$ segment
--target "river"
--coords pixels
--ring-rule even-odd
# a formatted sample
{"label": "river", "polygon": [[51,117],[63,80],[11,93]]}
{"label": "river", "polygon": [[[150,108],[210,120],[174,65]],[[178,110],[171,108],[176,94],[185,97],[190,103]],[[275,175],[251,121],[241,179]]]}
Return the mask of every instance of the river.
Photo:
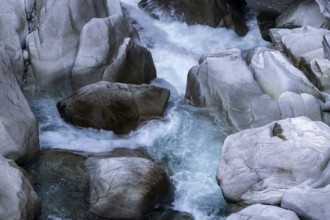
{"label": "river", "polygon": [[207,108],[198,108],[188,105],[184,99],[187,74],[191,67],[198,64],[198,60],[202,54],[219,52],[231,48],[239,48],[244,52],[259,46],[267,46],[266,42],[262,41],[255,19],[251,19],[248,24],[250,31],[245,37],[238,37],[233,30],[222,28],[213,28],[201,25],[195,25],[189,26],[185,23],[172,21],[166,17],[156,20],[137,7],[138,0],[122,0],[122,5],[133,20],[139,32],[142,43],[151,51],[157,71],[158,78],[151,83],[171,89],[171,97],[163,119],[150,121],[127,135],[116,135],[112,132],[108,131],[80,128],[67,124],[61,119],[56,109],[56,103],[69,94],[51,95],[43,94],[30,99],[30,103],[39,123],[40,140],[41,148],[57,148],[89,152],[106,152],[117,147],[137,148],[142,147],[159,163],[165,166],[175,187],[175,200],[173,204],[174,209],[191,213],[198,220],[204,220],[221,219],[227,214],[226,205],[215,177],[224,139],[233,132],[217,109]]}

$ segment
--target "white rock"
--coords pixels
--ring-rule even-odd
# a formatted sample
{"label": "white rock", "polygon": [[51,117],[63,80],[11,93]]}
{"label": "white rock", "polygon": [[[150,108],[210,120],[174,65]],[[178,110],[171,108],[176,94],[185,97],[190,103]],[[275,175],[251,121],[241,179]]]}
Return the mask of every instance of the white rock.
{"label": "white rock", "polygon": [[229,136],[225,141],[223,148],[219,168],[218,166],[217,180],[222,189],[225,198],[233,202],[241,202],[244,204],[255,204],[260,203],[274,205],[280,205],[283,195],[289,190],[293,188],[302,188],[309,186],[316,188],[330,183],[329,175],[323,175],[323,173],[330,173],[330,167],[326,165],[330,158],[330,127],[321,122],[314,122],[305,117],[296,117],[298,118],[287,119],[272,123],[260,128],[245,130]]}
{"label": "white rock", "polygon": [[22,53],[22,49],[25,44],[25,38],[28,34],[28,28],[25,10],[25,4],[24,0],[7,0],[1,2],[0,7],[0,16],[1,14],[0,23],[0,39],[5,45],[7,51],[10,58],[11,65],[16,77],[19,81],[21,80],[24,72],[24,66]]}
{"label": "white rock", "polygon": [[252,70],[254,74],[254,78],[257,82],[263,92],[269,95],[274,99],[278,99],[281,94],[287,91],[290,91],[298,94],[305,93],[311,94],[317,98],[322,99],[322,96],[318,90],[306,77],[301,71],[293,66],[285,56],[278,51],[266,48],[257,48],[254,52],[249,66]]}
{"label": "white rock", "polygon": [[[29,52],[33,70],[40,87],[50,89],[56,87],[71,87],[70,83],[71,73],[78,49],[79,39],[80,33],[84,25],[89,22],[92,18],[99,17],[107,17],[112,13],[121,13],[121,11],[114,12],[118,9],[119,0],[111,1],[94,1],[90,0],[86,1],[66,0],[50,0],[46,1],[40,0],[36,1],[39,26],[37,30],[30,34],[27,38],[27,47]],[[112,3],[114,7],[110,9]]]}
{"label": "white rock", "polygon": [[23,94],[20,89],[18,84],[11,69],[9,58],[6,51],[0,45],[0,98],[1,102],[0,109],[0,154],[8,158],[13,159],[19,163],[25,162],[27,160],[32,158],[39,149],[38,132],[36,120]]}
{"label": "white rock", "polygon": [[40,210],[40,202],[38,197],[28,180],[21,171],[17,169],[17,165],[12,161],[8,160],[1,156],[0,157],[0,192],[1,196],[0,203],[0,219],[25,220],[32,220],[36,218]]}
{"label": "white rock", "polygon": [[326,58],[330,60],[330,34],[327,34],[323,36],[323,42],[322,42],[324,54],[324,58]]}
{"label": "white rock", "polygon": [[327,17],[330,18],[330,2],[327,0],[317,0],[315,1],[319,4],[321,12]]}
{"label": "white rock", "polygon": [[299,219],[295,213],[293,212],[279,207],[266,205],[259,204],[255,204],[255,205],[250,206],[242,210],[237,213],[232,214],[225,220],[299,220]]}
{"label": "white rock", "polygon": [[284,194],[281,205],[281,207],[291,210],[295,212],[303,219],[324,220],[329,218],[330,214],[330,185],[325,186],[327,187],[314,189],[310,188],[302,189],[293,189]]}
{"label": "white rock", "polygon": [[313,0],[305,0],[292,5],[284,11],[283,12],[276,20],[276,27],[279,28],[294,28],[306,26],[311,26],[317,28],[330,28],[330,23],[329,21],[320,11],[319,5]]}

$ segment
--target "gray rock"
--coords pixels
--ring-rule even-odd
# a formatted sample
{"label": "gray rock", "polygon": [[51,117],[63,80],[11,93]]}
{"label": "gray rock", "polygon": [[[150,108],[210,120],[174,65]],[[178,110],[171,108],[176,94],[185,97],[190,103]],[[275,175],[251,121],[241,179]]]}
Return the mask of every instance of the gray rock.
{"label": "gray rock", "polygon": [[293,212],[285,209],[274,206],[265,205],[259,204],[255,204],[244,209],[237,213],[232,214],[225,219],[228,220],[299,220],[298,216]]}
{"label": "gray rock", "polygon": [[300,70],[294,67],[284,55],[277,51],[267,48],[257,48],[253,53],[250,63],[250,68],[252,69],[254,78],[260,87],[263,92],[269,95],[276,100],[283,92],[290,91],[298,94],[307,93],[312,95],[319,99],[323,99],[322,95]]}
{"label": "gray rock", "polygon": [[231,50],[216,54],[205,55],[200,61],[200,65],[192,68],[189,73],[187,82],[186,97],[191,104],[199,106],[214,106],[218,107],[236,129],[240,130],[248,128],[262,126],[273,121],[288,117],[307,116],[315,120],[323,120],[322,110],[324,103],[319,99],[324,99],[320,93],[307,79],[300,71],[290,64],[286,58],[280,53],[276,51],[264,48],[260,48],[249,55],[249,61],[252,72],[242,58],[239,50]]}
{"label": "gray rock", "polygon": [[74,89],[103,80],[107,81],[127,83],[137,84],[148,83],[156,77],[156,73],[151,54],[146,48],[141,45],[137,35],[128,22],[123,16],[118,14],[105,18],[95,18],[86,24],[82,30],[80,40],[78,53],[74,64],[72,76],[73,84]]}
{"label": "gray rock", "polygon": [[282,200],[281,207],[291,210],[295,212],[303,219],[324,220],[329,218],[330,214],[330,185],[325,186],[327,187],[314,189],[310,188],[302,189],[293,189],[284,194]]}
{"label": "gray rock", "polygon": [[28,28],[25,10],[25,4],[24,0],[5,0],[0,5],[0,13],[1,17],[0,22],[0,39],[4,44],[10,58],[11,66],[14,73],[20,83],[23,77],[24,69],[24,64],[23,60],[22,49],[25,45],[25,38],[28,34]]}
{"label": "gray rock", "polygon": [[143,8],[154,16],[157,17],[165,16],[174,18],[178,20],[186,22],[188,24],[203,24],[208,25],[212,27],[225,27],[232,28],[238,35],[243,36],[248,32],[248,28],[245,23],[242,8],[243,3],[239,0],[169,0],[142,0],[138,5]]}
{"label": "gray rock", "polygon": [[166,89],[150,85],[135,85],[116,83],[103,81],[80,88],[73,96],[63,100],[56,105],[62,117],[67,121],[78,126],[89,127],[100,129],[112,130],[117,133],[128,133],[131,129],[136,129],[138,125],[147,120],[154,119],[162,117],[169,98],[170,92]]}
{"label": "gray rock", "polygon": [[323,80],[319,77],[323,75],[317,72],[319,67],[315,66],[315,60],[324,60],[324,53],[322,44],[323,36],[330,33],[330,31],[328,30],[310,27],[303,27],[290,30],[286,29],[271,29],[270,31],[272,40],[275,48],[284,51],[291,59],[296,67],[303,71],[307,78],[316,86],[321,90],[323,90],[322,86]]}
{"label": "gray rock", "polygon": [[316,0],[305,0],[292,5],[284,11],[282,13],[276,20],[276,27],[279,28],[294,28],[306,26],[311,26],[317,28],[323,28],[327,29],[330,28],[330,22],[320,11],[319,5],[314,1]]}
{"label": "gray rock", "polygon": [[330,135],[330,127],[321,122],[315,122],[305,117],[296,117],[298,118],[287,119],[271,123],[263,127],[253,129],[245,130],[227,137],[223,146],[220,164],[218,168],[217,179],[220,186],[226,199],[232,202],[240,202],[246,205],[259,203],[273,205],[280,205],[284,194],[293,188],[304,188],[308,186],[315,188],[321,187],[330,183],[328,162],[330,158],[330,149],[329,145]]}
{"label": "gray rock", "polygon": [[316,1],[319,5],[321,11],[326,17],[330,18],[330,2],[327,0],[316,0]]}
{"label": "gray rock", "polygon": [[330,33],[325,35],[324,34],[322,43],[323,47],[324,57],[329,60],[330,60]]}
{"label": "gray rock", "polygon": [[0,46],[0,98],[1,102],[0,109],[0,155],[14,160],[18,163],[23,163],[32,158],[39,149],[38,130],[36,120],[15,78],[11,68],[10,61],[6,51]]}
{"label": "gray rock", "polygon": [[85,24],[89,22],[92,18],[107,17],[113,13],[117,13],[121,14],[120,4],[118,0],[112,1],[96,1],[88,0],[84,1],[68,0],[51,0],[45,1],[41,0],[37,0],[36,3],[38,22],[38,29],[31,33],[26,39],[28,52],[29,52],[35,79],[41,88],[71,87],[70,83],[71,73],[76,56],[78,48],[80,32]]}
{"label": "gray rock", "polygon": [[16,168],[17,166],[13,161],[5,159],[4,157],[0,156],[0,192],[1,196],[0,205],[0,219],[6,219],[19,220],[23,219],[27,220],[31,220],[35,219],[38,215],[40,210],[40,202],[38,197],[28,180],[20,170]]}
{"label": "gray rock", "polygon": [[90,211],[104,217],[119,219],[130,219],[142,217],[150,212],[159,205],[170,204],[173,199],[173,190],[170,182],[164,171],[154,163],[148,160],[142,158],[132,157],[101,158],[92,157],[87,160],[86,165],[89,173],[91,196],[90,200],[91,204]]}

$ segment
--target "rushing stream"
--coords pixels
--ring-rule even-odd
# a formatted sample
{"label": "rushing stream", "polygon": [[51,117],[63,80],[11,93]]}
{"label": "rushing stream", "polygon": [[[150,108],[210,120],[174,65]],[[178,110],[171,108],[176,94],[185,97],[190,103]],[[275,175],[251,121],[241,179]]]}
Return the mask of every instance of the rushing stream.
{"label": "rushing stream", "polygon": [[[137,7],[138,0],[123,0],[122,3],[129,16],[134,20],[142,41],[151,51],[157,71],[158,78],[152,84],[170,88],[171,96],[164,118],[146,123],[137,130],[127,135],[119,136],[110,131],[101,131],[92,129],[78,128],[65,123],[60,117],[56,109],[56,103],[66,96],[50,97],[46,95],[35,97],[29,101],[38,120],[40,133],[40,143],[42,148],[58,148],[89,152],[106,152],[116,147],[138,148],[143,147],[158,162],[165,166],[176,188],[175,193],[174,209],[189,212],[198,220],[207,219],[219,219],[226,214],[226,205],[216,181],[215,177],[223,142],[227,135],[231,133],[231,129],[216,109],[197,108],[187,104],[184,99],[187,73],[192,66],[197,64],[200,56],[205,53],[212,53],[235,47],[245,51],[260,46],[268,46],[261,38],[255,20],[249,22],[250,32],[244,37],[239,37],[231,30],[220,28],[216,29],[200,25],[188,26],[184,23],[170,21],[165,18],[157,21]],[[61,216],[56,216],[50,219],[61,219]]]}

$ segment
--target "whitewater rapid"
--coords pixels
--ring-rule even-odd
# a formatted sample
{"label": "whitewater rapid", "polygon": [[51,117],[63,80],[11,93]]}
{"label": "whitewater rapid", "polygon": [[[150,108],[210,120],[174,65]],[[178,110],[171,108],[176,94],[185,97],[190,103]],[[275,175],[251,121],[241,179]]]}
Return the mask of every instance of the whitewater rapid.
{"label": "whitewater rapid", "polygon": [[160,164],[164,166],[169,174],[175,186],[175,200],[173,204],[174,209],[191,213],[198,220],[220,219],[226,215],[226,205],[215,179],[217,167],[219,163],[221,148],[225,138],[232,132],[230,127],[216,109],[206,108],[197,108],[189,105],[184,101],[187,73],[191,67],[198,64],[198,60],[202,54],[219,52],[231,48],[240,48],[243,52],[259,46],[267,46],[267,43],[262,40],[255,20],[249,21],[250,32],[244,37],[239,37],[231,30],[223,28],[213,28],[201,25],[188,26],[186,23],[170,21],[167,17],[157,21],[137,7],[138,0],[123,0],[122,5],[130,16],[135,22],[135,26],[139,32],[142,43],[151,51],[157,71],[158,79],[154,80],[153,84],[165,87],[171,90],[171,97],[163,119],[151,121],[143,125],[137,130],[125,135],[116,135],[112,132],[85,128],[79,128],[65,123],[60,117],[56,109],[56,103],[65,97],[65,95],[53,97],[46,94],[30,100],[30,103],[39,123],[40,143],[42,148],[56,148],[89,152],[106,152],[117,147],[138,148],[143,147]]}

